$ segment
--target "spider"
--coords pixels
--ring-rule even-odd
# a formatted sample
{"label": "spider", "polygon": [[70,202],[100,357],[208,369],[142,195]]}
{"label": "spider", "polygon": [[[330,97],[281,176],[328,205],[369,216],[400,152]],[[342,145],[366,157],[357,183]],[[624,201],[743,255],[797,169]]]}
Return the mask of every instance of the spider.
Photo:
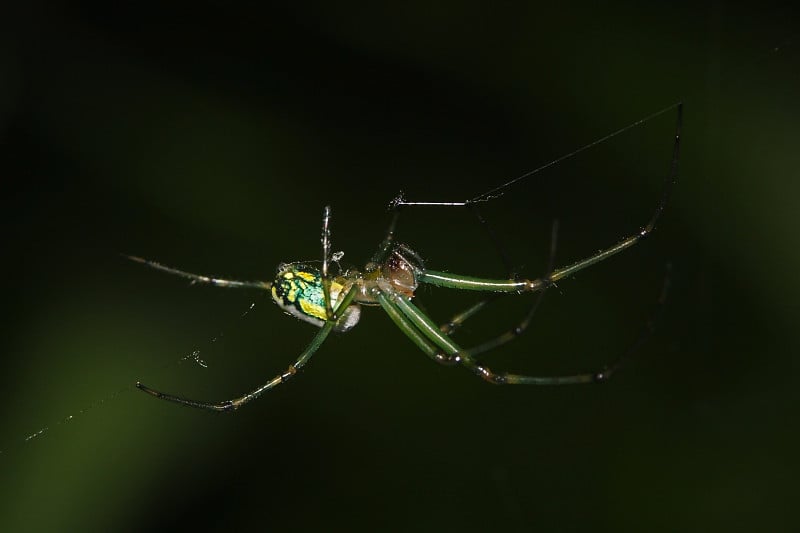
{"label": "spider", "polygon": [[[187,406],[221,412],[234,411],[296,375],[309,361],[332,331],[347,332],[358,323],[362,306],[380,306],[404,334],[431,359],[444,365],[461,365],[490,383],[499,384],[554,385],[602,382],[610,377],[622,359],[600,371],[560,376],[534,376],[493,371],[478,361],[478,354],[504,344],[522,333],[526,328],[546,289],[561,280],[630,248],[652,232],[668,201],[676,179],[682,117],[682,103],[678,103],[476,197],[462,202],[408,202],[401,194],[390,205],[394,213],[385,237],[363,270],[346,269],[332,276],[329,265],[341,257],[340,253],[332,254],[330,233],[331,207],[327,206],[323,209],[321,240],[322,258],[320,269],[307,262],[281,263],[273,281],[240,281],[193,274],[138,257],[128,256],[133,261],[199,283],[220,287],[252,289],[270,291],[274,301],[285,313],[317,326],[319,330],[299,356],[286,370],[250,392],[236,398],[219,402],[198,401],[158,391],[137,381],[136,387],[152,396]],[[513,183],[673,108],[678,111],[671,164],[663,182],[661,196],[651,217],[643,228],[613,245],[565,267],[553,268],[556,228],[554,223],[548,272],[538,279],[525,279],[510,275],[508,279],[488,279],[428,269],[421,258],[411,247],[395,241],[395,231],[401,207],[417,206],[466,207],[473,211],[490,234],[490,230],[477,211],[477,204],[498,197]],[[525,318],[515,328],[474,348],[466,349],[455,342],[450,334],[484,306],[492,298],[486,298],[454,317],[444,325],[438,325],[412,302],[419,284],[491,294],[520,294],[538,292],[538,296]]]}

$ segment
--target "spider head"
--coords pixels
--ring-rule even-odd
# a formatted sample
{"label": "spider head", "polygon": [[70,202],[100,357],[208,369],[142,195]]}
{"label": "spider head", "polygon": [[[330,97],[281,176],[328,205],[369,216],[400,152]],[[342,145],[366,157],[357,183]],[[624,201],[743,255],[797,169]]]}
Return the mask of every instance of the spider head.
{"label": "spider head", "polygon": [[[278,267],[275,279],[272,285],[271,293],[274,301],[285,313],[312,324],[320,328],[326,323],[327,317],[322,276],[319,269],[304,263],[282,263]],[[360,307],[356,304],[351,304],[344,312],[333,329],[337,331],[347,331],[356,325],[360,317]],[[335,308],[339,301],[346,294],[345,287],[336,279],[332,279],[330,286],[331,305]]]}

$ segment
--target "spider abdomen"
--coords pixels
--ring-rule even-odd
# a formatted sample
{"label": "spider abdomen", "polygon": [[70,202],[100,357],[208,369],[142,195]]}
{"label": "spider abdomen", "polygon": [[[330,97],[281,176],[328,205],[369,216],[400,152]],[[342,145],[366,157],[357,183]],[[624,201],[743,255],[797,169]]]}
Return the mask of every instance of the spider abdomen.
{"label": "spider abdomen", "polygon": [[[284,263],[279,266],[271,291],[273,299],[278,306],[286,313],[290,315],[319,327],[323,326],[327,320],[327,315],[321,270],[303,263]],[[344,312],[333,329],[337,331],[347,331],[356,325],[360,317],[360,307],[356,304],[351,304]],[[335,308],[340,299],[346,292],[346,288],[341,279],[332,279],[330,286],[331,307]]]}

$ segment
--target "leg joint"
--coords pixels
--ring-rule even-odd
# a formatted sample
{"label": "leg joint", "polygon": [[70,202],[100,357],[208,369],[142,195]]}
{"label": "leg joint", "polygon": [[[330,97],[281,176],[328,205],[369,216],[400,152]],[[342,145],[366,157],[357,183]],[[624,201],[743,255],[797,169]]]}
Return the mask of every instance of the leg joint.
{"label": "leg joint", "polygon": [[592,375],[592,381],[595,383],[603,383],[609,380],[613,374],[614,368],[606,368],[601,371],[597,372]]}
{"label": "leg joint", "polygon": [[218,405],[218,412],[232,412],[236,410],[240,407],[240,404],[233,401],[226,401]]}
{"label": "leg joint", "polygon": [[290,365],[287,370],[283,373],[281,375],[281,382],[285,382],[287,381],[297,373],[297,369],[294,365]]}
{"label": "leg joint", "polygon": [[433,359],[438,363],[447,366],[451,366],[459,362],[459,357],[452,355],[448,355],[443,352],[439,351],[433,355]]}
{"label": "leg joint", "polygon": [[495,373],[488,368],[478,365],[473,368],[473,372],[480,377],[489,383],[498,385],[507,383],[507,379],[505,374],[501,374]]}

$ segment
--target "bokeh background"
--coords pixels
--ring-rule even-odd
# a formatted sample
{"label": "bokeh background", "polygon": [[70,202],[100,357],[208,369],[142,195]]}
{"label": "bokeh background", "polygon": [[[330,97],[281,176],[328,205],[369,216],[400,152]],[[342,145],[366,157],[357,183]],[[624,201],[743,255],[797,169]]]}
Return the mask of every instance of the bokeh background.
{"label": "bokeh background", "polygon": [[[796,234],[800,177],[800,45],[793,13],[777,5],[641,5],[636,2],[508,5],[417,2],[346,9],[338,5],[267,8],[256,2],[197,2],[184,6],[35,1],[16,8],[0,23],[0,137],[2,141],[3,333],[0,337],[0,528],[4,531],[279,530],[531,531],[790,531],[797,526],[798,313],[800,250]],[[456,368],[438,367],[412,346],[379,309],[366,309],[359,328],[328,340],[300,377],[232,415],[222,416],[157,401],[132,389],[134,381],[208,401],[235,397],[284,369],[315,332],[312,327],[281,315],[264,294],[199,287],[126,261],[119,253],[139,255],[187,270],[244,279],[270,279],[278,262],[318,258],[321,207],[332,205],[334,250],[344,250],[344,263],[361,265],[378,243],[388,222],[387,203],[401,190],[413,200],[465,200],[680,100],[686,102],[680,180],[656,233],[640,246],[562,283],[548,294],[527,334],[488,357],[493,368],[548,375],[601,368],[628,348],[648,319],[670,263],[673,283],[657,332],[609,384],[558,388],[493,387]],[[671,111],[516,185],[483,210],[518,271],[534,277],[544,271],[552,219],[560,220],[558,264],[574,261],[637,230],[650,216],[670,162],[675,114]],[[480,226],[464,211],[421,209],[404,213],[399,234],[436,269],[498,277],[505,271]],[[508,297],[474,320],[456,338],[468,346],[514,325],[532,299]],[[476,296],[425,288],[417,299],[440,322]]]}

